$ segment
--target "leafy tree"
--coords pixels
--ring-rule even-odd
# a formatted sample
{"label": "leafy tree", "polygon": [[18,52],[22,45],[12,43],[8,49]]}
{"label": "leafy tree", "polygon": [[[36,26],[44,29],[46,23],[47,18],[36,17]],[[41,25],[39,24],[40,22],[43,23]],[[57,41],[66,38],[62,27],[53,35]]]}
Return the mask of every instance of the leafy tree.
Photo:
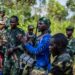
{"label": "leafy tree", "polygon": [[[46,0],[38,0],[42,3],[41,4],[37,9],[36,7],[35,10],[35,15],[32,16],[31,13],[31,7],[35,6],[33,5],[36,4],[36,0],[2,0],[3,2],[4,3],[1,2],[0,6],[2,6],[6,9],[6,13],[9,17],[13,15],[17,15],[19,18],[19,23],[20,23],[19,27],[26,31],[27,31],[27,26],[30,24],[34,25],[35,29],[36,32],[37,23],[38,19],[40,16],[41,10],[42,12],[42,8],[43,7],[47,6],[46,7],[45,9],[47,9],[47,15],[44,16],[48,17],[51,21],[51,33],[54,34],[60,32],[65,33],[65,28],[70,25],[73,25],[74,23],[74,17],[73,17],[70,19],[66,19],[66,17],[68,14],[68,10],[63,6],[55,0],[48,0],[48,4],[46,4]],[[40,12],[39,15],[36,13]],[[42,7],[41,8],[41,5],[42,5]]]}
{"label": "leafy tree", "polygon": [[67,0],[66,6],[70,9],[72,10],[70,11],[75,11],[75,0]]}
{"label": "leafy tree", "polygon": [[62,20],[65,20],[67,15],[68,15],[68,13],[67,9],[55,0],[49,0],[48,7],[48,11],[49,15],[53,16],[54,18],[60,20],[58,21]]}

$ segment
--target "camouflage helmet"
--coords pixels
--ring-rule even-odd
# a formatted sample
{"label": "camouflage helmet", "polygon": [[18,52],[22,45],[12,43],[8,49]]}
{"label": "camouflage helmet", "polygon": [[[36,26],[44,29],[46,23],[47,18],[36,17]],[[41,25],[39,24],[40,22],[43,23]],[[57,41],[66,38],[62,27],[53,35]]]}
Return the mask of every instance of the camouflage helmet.
{"label": "camouflage helmet", "polygon": [[51,23],[50,20],[45,17],[41,17],[40,19],[39,17],[39,21],[44,23],[45,25],[50,26]]}
{"label": "camouflage helmet", "polygon": [[68,26],[66,29],[66,31],[74,31],[74,27],[72,26]]}

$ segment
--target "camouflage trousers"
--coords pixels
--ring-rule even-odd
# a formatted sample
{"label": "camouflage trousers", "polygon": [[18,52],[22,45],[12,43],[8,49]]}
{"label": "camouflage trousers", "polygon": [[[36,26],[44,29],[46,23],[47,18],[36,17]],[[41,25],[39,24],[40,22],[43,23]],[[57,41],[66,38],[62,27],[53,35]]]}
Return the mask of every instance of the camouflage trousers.
{"label": "camouflage trousers", "polygon": [[30,73],[30,75],[48,75],[48,72],[42,69],[38,69],[37,71],[37,69],[33,69]]}
{"label": "camouflage trousers", "polygon": [[6,59],[8,60],[4,61],[3,70],[3,75],[17,75],[19,71],[18,70],[18,63],[16,62],[12,59]]}
{"label": "camouflage trousers", "polygon": [[25,68],[24,68],[21,75],[51,75],[53,74],[49,73],[46,71],[42,69],[34,69],[30,68],[32,69],[29,68],[29,70]]}

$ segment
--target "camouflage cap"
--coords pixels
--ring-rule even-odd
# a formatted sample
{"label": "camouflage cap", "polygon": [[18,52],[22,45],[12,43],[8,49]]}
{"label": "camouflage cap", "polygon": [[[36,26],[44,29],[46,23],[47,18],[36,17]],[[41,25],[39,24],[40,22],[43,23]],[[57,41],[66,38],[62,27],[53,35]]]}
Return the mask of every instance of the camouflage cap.
{"label": "camouflage cap", "polygon": [[50,20],[45,17],[41,17],[39,20],[39,21],[44,23],[46,25],[50,26],[51,23]]}
{"label": "camouflage cap", "polygon": [[72,26],[68,26],[66,29],[66,31],[73,31],[74,29],[74,27]]}
{"label": "camouflage cap", "polygon": [[34,29],[34,26],[32,25],[28,25],[28,29]]}

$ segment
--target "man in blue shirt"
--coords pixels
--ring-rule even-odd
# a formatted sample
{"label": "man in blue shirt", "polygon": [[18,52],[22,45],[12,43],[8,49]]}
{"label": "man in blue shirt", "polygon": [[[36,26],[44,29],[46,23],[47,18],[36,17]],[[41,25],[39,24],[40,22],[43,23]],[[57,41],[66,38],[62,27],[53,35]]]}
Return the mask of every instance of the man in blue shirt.
{"label": "man in blue shirt", "polygon": [[38,26],[38,31],[42,32],[41,33],[38,37],[36,42],[36,46],[35,47],[28,43],[26,43],[26,39],[24,37],[21,41],[23,42],[24,46],[25,49],[26,47],[26,50],[30,53],[35,55],[36,59],[35,58],[36,61],[34,65],[34,66],[33,70],[32,70],[30,75],[38,75],[36,74],[43,75],[43,74],[47,75],[46,72],[49,71],[50,71],[51,67],[50,61],[49,57],[50,59],[50,55],[49,48],[50,42],[49,42],[51,38],[51,35],[49,33],[49,28],[51,23],[50,20],[44,17],[41,17],[39,20],[37,26],[38,24],[37,28]]}

